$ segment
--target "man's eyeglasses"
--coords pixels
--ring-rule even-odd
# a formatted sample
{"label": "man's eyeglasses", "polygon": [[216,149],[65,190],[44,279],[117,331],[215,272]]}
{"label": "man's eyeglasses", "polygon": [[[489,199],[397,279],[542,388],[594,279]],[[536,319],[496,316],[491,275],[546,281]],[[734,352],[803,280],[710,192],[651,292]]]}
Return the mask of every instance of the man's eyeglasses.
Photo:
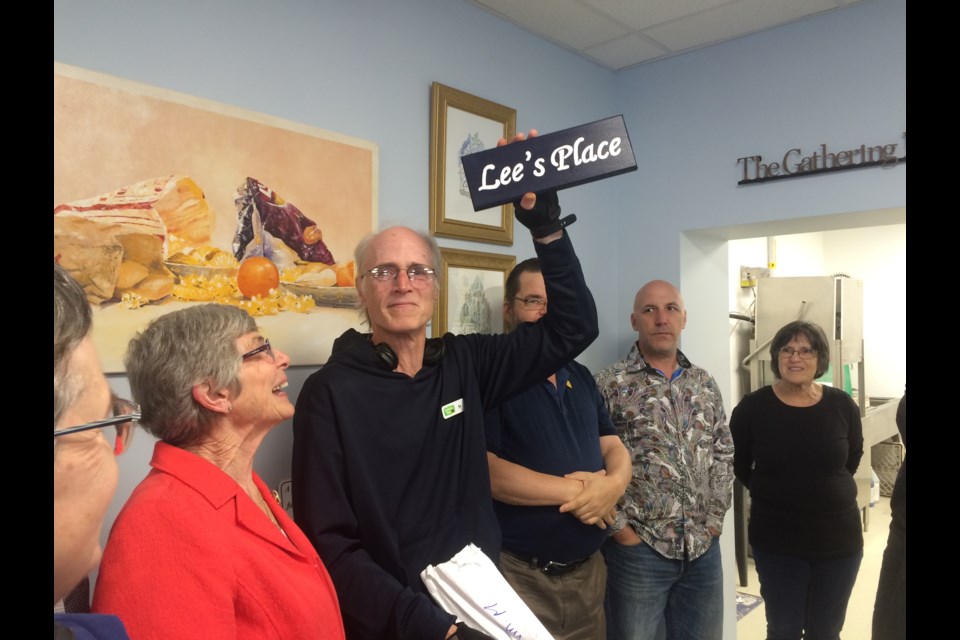
{"label": "man's eyeglasses", "polygon": [[275,356],[271,346],[269,340],[265,338],[264,342],[255,348],[241,355],[242,361],[246,361],[261,353],[266,353],[266,357],[272,362],[275,362]]}
{"label": "man's eyeglasses", "polygon": [[817,354],[816,350],[808,347],[803,347],[796,350],[786,346],[780,349],[779,354],[780,358],[789,359],[795,354],[798,354],[801,359],[807,360],[816,356]]}
{"label": "man's eyeglasses", "polygon": [[425,265],[413,265],[404,270],[392,265],[379,265],[367,271],[364,275],[371,277],[374,283],[378,286],[384,287],[396,282],[401,271],[405,273],[412,286],[416,288],[425,288],[431,284],[435,276],[435,270]]}
{"label": "man's eyeglasses", "polygon": [[521,301],[524,305],[525,308],[537,310],[545,309],[547,305],[547,301],[545,298],[535,297],[520,298],[515,296],[515,299]]}
{"label": "man's eyeglasses", "polygon": [[119,455],[127,449],[132,440],[133,434],[141,416],[139,407],[136,403],[122,398],[114,397],[112,407],[113,417],[59,430],[55,429],[53,434],[54,438],[61,436],[80,432],[108,427],[115,427],[116,437],[114,448],[115,455]]}

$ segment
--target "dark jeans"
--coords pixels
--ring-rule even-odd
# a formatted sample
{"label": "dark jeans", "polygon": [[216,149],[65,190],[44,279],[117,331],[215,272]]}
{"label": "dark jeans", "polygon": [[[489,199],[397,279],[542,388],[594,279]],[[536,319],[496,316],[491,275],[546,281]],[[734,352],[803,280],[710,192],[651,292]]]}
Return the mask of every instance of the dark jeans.
{"label": "dark jeans", "polygon": [[802,637],[806,640],[838,640],[844,622],[847,604],[853,589],[863,555],[862,549],[852,556],[811,561],[794,556],[771,553],[752,547],[766,612],[767,626],[767,640],[798,640]]}
{"label": "dark jeans", "polygon": [[609,538],[602,549],[607,565],[607,590],[606,607],[608,640],[653,640],[661,636],[665,628],[667,640],[720,640],[722,633],[723,611],[723,581],[719,539],[715,539],[706,553],[693,561],[668,559],[660,555],[645,543],[632,546],[621,545]]}

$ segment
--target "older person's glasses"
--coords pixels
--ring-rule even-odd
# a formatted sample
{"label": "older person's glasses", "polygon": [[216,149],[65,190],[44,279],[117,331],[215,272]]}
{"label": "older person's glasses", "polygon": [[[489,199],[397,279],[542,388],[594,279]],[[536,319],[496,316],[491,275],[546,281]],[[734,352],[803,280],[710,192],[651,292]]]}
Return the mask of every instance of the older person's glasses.
{"label": "older person's glasses", "polygon": [[133,434],[141,416],[139,407],[136,403],[114,396],[112,403],[112,411],[113,417],[59,430],[55,429],[53,434],[54,438],[84,431],[110,427],[114,427],[116,432],[116,438],[114,446],[114,454],[119,455],[127,449],[133,438]]}
{"label": "older person's glasses", "polygon": [[246,361],[256,356],[261,353],[265,353],[267,358],[272,362],[275,362],[275,356],[271,346],[269,340],[265,339],[263,343],[255,348],[241,355],[242,361]]}
{"label": "older person's glasses", "polygon": [[423,265],[413,265],[404,270],[392,265],[380,265],[372,268],[365,273],[364,277],[369,276],[378,287],[386,287],[391,285],[396,282],[401,271],[405,273],[412,286],[416,288],[425,288],[430,285],[435,277],[435,270],[429,266]]}
{"label": "older person's glasses", "polygon": [[526,309],[540,310],[545,309],[547,305],[547,301],[545,298],[535,297],[527,297],[523,298],[515,296],[515,299],[521,301]]}
{"label": "older person's glasses", "polygon": [[798,349],[794,349],[786,346],[779,349],[779,356],[784,359],[790,359],[795,354],[799,355],[800,358],[804,360],[808,360],[815,357],[817,354],[816,350],[809,347],[803,347]]}

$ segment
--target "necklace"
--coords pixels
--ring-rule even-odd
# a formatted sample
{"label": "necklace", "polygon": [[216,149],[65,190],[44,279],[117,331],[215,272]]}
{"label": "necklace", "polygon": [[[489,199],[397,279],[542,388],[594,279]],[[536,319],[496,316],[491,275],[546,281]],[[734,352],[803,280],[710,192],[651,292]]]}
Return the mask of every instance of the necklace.
{"label": "necklace", "polygon": [[258,489],[256,490],[254,495],[256,496],[255,501],[260,509],[265,513],[270,520],[280,531],[286,535],[278,521],[274,515],[265,499]]}

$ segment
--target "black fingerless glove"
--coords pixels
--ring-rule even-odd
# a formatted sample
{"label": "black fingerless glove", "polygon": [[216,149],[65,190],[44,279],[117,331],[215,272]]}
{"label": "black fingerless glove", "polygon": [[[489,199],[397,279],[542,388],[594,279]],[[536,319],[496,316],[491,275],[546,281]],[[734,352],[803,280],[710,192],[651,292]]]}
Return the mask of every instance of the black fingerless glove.
{"label": "black fingerless glove", "polygon": [[570,215],[561,220],[560,215],[561,211],[556,190],[536,193],[536,202],[532,210],[528,210],[522,207],[520,199],[514,202],[514,209],[517,220],[529,229],[534,238],[542,238],[560,230],[576,221],[576,215]]}
{"label": "black fingerless glove", "polygon": [[493,640],[493,638],[482,632],[469,628],[465,623],[461,622],[456,624],[457,630],[448,640]]}

